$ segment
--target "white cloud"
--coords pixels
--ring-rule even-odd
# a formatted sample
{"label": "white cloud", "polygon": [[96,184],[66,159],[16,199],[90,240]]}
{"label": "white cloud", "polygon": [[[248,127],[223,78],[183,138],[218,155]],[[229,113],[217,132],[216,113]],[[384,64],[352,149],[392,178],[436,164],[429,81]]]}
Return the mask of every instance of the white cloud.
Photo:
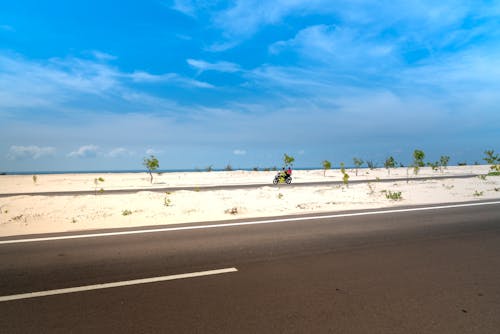
{"label": "white cloud", "polygon": [[315,2],[314,0],[308,1],[287,0],[265,1],[249,1],[237,0],[232,7],[217,13],[214,18],[216,25],[222,28],[227,36],[234,36],[247,38],[254,34],[260,27],[269,24],[275,24],[281,21],[282,18],[294,10],[307,6],[307,2]]}
{"label": "white cloud", "polygon": [[[373,41],[366,38],[364,34],[353,29],[332,25],[314,25],[301,30],[297,33],[295,37],[289,40],[276,42],[269,47],[269,51],[274,54],[290,50],[295,51],[305,57],[330,64],[341,65],[344,70],[346,65],[355,65],[357,71],[360,71],[359,64],[374,66],[380,66],[381,61],[394,63],[393,52],[396,46],[389,42]],[[384,62],[384,66],[388,65]]]}
{"label": "white cloud", "polygon": [[154,148],[150,148],[146,150],[146,154],[149,155],[155,155],[162,154],[163,152],[163,150],[153,149]]}
{"label": "white cloud", "polygon": [[239,44],[239,41],[225,41],[221,42],[216,42],[212,44],[205,48],[205,51],[212,52],[222,52],[233,48]]}
{"label": "white cloud", "polygon": [[55,58],[44,61],[31,61],[14,54],[4,54],[0,53],[0,109],[15,108],[48,108],[52,111],[60,110],[66,112],[72,109],[69,105],[80,105],[85,103],[94,102],[100,99],[106,99],[106,105],[111,100],[118,102],[128,95],[140,94],[145,95],[135,83],[147,83],[156,84],[167,83],[175,86],[206,89],[215,88],[212,84],[179,75],[175,73],[169,73],[157,75],[142,71],[124,72],[110,65],[99,60],[90,60],[71,57],[65,59]]}
{"label": "white cloud", "polygon": [[241,70],[238,64],[223,61],[214,63],[210,63],[202,60],[188,59],[187,58],[187,63],[193,67],[199,70],[200,72],[214,70],[212,71],[227,72],[231,73],[233,72],[237,72]]}
{"label": "white cloud", "polygon": [[190,16],[194,16],[196,9],[195,5],[192,0],[174,0],[174,4],[171,8],[184,14]]}
{"label": "white cloud", "polygon": [[127,76],[134,80],[132,81],[139,82],[158,82],[171,80],[176,75],[169,73],[171,74],[166,74],[158,75],[152,74],[142,71],[136,71]]}
{"label": "white cloud", "polygon": [[111,150],[107,155],[107,156],[111,158],[115,158],[126,157],[134,155],[134,152],[122,147],[118,147]]}
{"label": "white cloud", "polygon": [[246,155],[247,151],[246,153],[246,150],[239,149],[235,149],[234,151],[233,149],[233,154],[236,155]]}
{"label": "white cloud", "polygon": [[179,75],[174,73],[167,73],[158,75],[145,72],[141,71],[137,71],[125,76],[131,78],[134,82],[145,83],[152,83],[169,82],[180,85],[189,87],[204,88],[214,88],[214,86],[209,83],[192,79],[185,77]]}
{"label": "white cloud", "polygon": [[215,86],[209,83],[192,79],[179,77],[176,81],[187,86],[191,87],[200,88],[204,88],[208,89],[215,88]]}
{"label": "white cloud", "polygon": [[99,152],[99,147],[95,145],[85,145],[74,151],[70,152],[67,156],[73,158],[92,158],[97,156]]}
{"label": "white cloud", "polygon": [[0,90],[2,97],[0,101],[0,106],[5,108],[14,107],[50,107],[54,109],[62,104],[84,94],[92,94],[96,96],[101,96],[111,92],[115,93],[123,87],[119,81],[119,73],[110,66],[92,61],[75,58],[61,59],[54,58],[46,61],[28,61],[17,55],[0,55]]}
{"label": "white cloud", "polygon": [[105,61],[118,59],[117,58],[117,57],[113,55],[103,52],[97,50],[93,50],[91,53],[96,59]]}
{"label": "white cloud", "polygon": [[56,151],[54,147],[40,147],[35,145],[27,146],[17,146],[15,145],[10,147],[9,152],[7,158],[11,160],[30,159],[38,159],[44,157],[50,156],[54,156]]}
{"label": "white cloud", "polygon": [[450,29],[459,29],[467,16],[477,19],[487,18],[493,20],[499,11],[498,6],[495,2],[472,2],[465,0],[444,0],[437,3],[431,0],[415,1],[393,1],[385,0],[375,1],[363,0],[359,1],[345,0],[277,0],[273,1],[255,0],[234,0],[232,5],[212,13],[214,25],[223,31],[223,40],[215,43],[212,51],[217,51],[217,47],[223,51],[233,47],[250,38],[268,26],[286,24],[286,19],[290,17],[300,18],[310,15],[330,16],[337,25],[347,28],[361,29],[363,35],[368,39],[379,34],[386,38],[395,33],[401,37],[401,43],[416,41],[421,44],[429,44],[437,43],[450,33]]}

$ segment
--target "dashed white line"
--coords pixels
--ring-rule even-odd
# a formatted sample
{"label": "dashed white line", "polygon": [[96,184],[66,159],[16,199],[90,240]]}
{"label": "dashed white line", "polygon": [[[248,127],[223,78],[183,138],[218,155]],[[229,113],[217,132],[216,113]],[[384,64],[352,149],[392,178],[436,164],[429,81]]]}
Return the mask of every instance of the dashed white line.
{"label": "dashed white line", "polygon": [[268,224],[299,221],[309,220],[328,219],[348,217],[376,215],[409,212],[436,210],[467,207],[494,205],[500,204],[500,201],[493,201],[491,202],[485,202],[445,205],[402,209],[382,210],[372,211],[352,213],[311,216],[305,216],[290,218],[282,218],[233,223],[188,226],[129,231],[100,233],[73,235],[49,237],[32,238],[26,239],[17,239],[0,241],[0,245],[7,244],[47,241],[84,238],[102,237],[127,235],[177,231],[215,228],[232,227],[251,225]]}
{"label": "dashed white line", "polygon": [[190,278],[235,272],[239,271],[233,267],[229,268],[189,273],[175,275],[156,277],[116,282],[84,286],[51,290],[27,293],[4,296],[0,296],[0,302],[48,296],[72,293],[94,290],[104,289],[127,286],[134,285],[151,283]]}

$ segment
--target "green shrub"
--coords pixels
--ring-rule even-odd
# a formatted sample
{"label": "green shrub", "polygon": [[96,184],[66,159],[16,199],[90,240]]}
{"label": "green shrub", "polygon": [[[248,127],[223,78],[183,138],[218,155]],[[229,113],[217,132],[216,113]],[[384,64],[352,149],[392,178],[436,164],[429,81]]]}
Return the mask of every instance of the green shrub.
{"label": "green shrub", "polygon": [[342,161],[340,164],[341,170],[342,175],[343,173],[343,177],[342,179],[344,184],[348,187],[348,184],[349,176],[346,172],[345,169],[345,165]]}
{"label": "green shrub", "polygon": [[[95,190],[95,194],[96,196],[98,191],[97,188],[98,190],[98,185],[103,182],[106,181],[101,177],[97,178],[94,179]],[[103,193],[104,191],[104,189],[102,188],[100,188],[99,193]]]}
{"label": "green shrub", "polygon": [[132,211],[128,210],[123,210],[122,213],[123,216],[131,215],[132,213]]}
{"label": "green shrub", "polygon": [[431,163],[433,162],[428,162],[427,165],[432,168],[433,171],[435,171],[439,170],[439,162],[435,161],[437,162]]}
{"label": "green shrub", "polygon": [[343,175],[343,182],[347,187],[348,185],[349,175],[346,173]]}
{"label": "green shrub", "polygon": [[490,168],[492,171],[496,172],[500,172],[500,159],[499,155],[494,153],[494,150],[487,150],[484,152],[486,156],[483,160],[484,160],[491,165]]}
{"label": "green shrub", "polygon": [[170,198],[167,197],[171,194],[168,192],[166,192],[165,195],[164,202],[164,206],[168,207],[171,206],[172,203],[171,202]]}
{"label": "green shrub", "polygon": [[397,192],[387,191],[386,194],[385,193],[387,199],[396,200],[401,200],[402,198],[402,194],[401,192]]}

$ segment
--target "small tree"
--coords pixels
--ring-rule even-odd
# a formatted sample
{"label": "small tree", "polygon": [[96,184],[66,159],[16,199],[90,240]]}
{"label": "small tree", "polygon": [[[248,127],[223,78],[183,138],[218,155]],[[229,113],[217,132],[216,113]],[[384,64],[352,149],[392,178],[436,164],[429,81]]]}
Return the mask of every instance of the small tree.
{"label": "small tree", "polygon": [[349,175],[346,173],[345,169],[345,166],[343,162],[340,163],[341,171],[342,175],[343,173],[343,182],[346,186],[347,188],[348,186]]}
{"label": "small tree", "polygon": [[159,168],[159,162],[157,158],[153,155],[151,155],[150,158],[144,158],[143,164],[147,169],[151,179],[150,178],[151,185],[153,182],[153,177],[152,172],[153,172]]}
{"label": "small tree", "polygon": [[420,168],[425,166],[425,164],[423,160],[425,157],[425,153],[421,150],[415,149],[413,153],[413,157],[414,159],[413,164],[412,166],[414,170],[414,174],[417,175],[419,171]]}
{"label": "small tree", "polygon": [[354,157],[353,160],[353,162],[356,167],[356,177],[358,174],[358,167],[359,169],[364,162],[362,159]]}
{"label": "small tree", "polygon": [[324,160],[322,163],[322,164],[324,171],[324,176],[326,176],[326,170],[331,169],[331,162],[327,160]]}
{"label": "small tree", "polygon": [[384,166],[388,171],[388,175],[390,175],[390,168],[395,168],[396,163],[395,159],[391,156],[390,156],[385,160],[384,165]]}
{"label": "small tree", "polygon": [[285,169],[287,167],[291,167],[293,166],[293,162],[295,161],[294,157],[290,156],[288,156],[285,152],[283,159]]}
{"label": "small tree", "polygon": [[450,159],[450,157],[448,156],[441,156],[440,159],[440,170],[442,171],[443,168],[446,169],[448,165],[448,163]]}
{"label": "small tree", "polygon": [[439,168],[440,164],[441,163],[437,161],[435,162],[429,162],[428,161],[427,166],[431,167],[433,171],[437,171]]}
{"label": "small tree", "polygon": [[482,159],[484,160],[491,165],[490,168],[492,171],[493,172],[500,172],[500,160],[499,155],[494,153],[494,150],[487,150],[483,153],[485,153],[486,157]]}
{"label": "small tree", "polygon": [[372,160],[368,160],[367,162],[366,160],[367,165],[370,170],[375,170],[373,169],[377,168],[377,164],[375,161],[375,164]]}

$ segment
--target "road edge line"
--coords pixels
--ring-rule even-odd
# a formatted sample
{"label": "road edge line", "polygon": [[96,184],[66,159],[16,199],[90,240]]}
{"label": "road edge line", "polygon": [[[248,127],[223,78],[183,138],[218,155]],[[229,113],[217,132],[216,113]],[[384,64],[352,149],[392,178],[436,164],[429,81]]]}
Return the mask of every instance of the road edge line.
{"label": "road edge line", "polygon": [[115,236],[139,234],[180,231],[202,229],[256,225],[288,222],[308,220],[328,219],[385,214],[422,211],[437,210],[488,205],[499,205],[500,201],[493,201],[491,202],[465,203],[412,208],[398,209],[380,210],[360,212],[312,216],[303,216],[299,217],[258,220],[243,222],[205,225],[201,225],[174,227],[169,227],[153,229],[113,232],[95,233],[63,236],[5,240],[0,241],[0,245],[22,243],[61,240],[86,238]]}

